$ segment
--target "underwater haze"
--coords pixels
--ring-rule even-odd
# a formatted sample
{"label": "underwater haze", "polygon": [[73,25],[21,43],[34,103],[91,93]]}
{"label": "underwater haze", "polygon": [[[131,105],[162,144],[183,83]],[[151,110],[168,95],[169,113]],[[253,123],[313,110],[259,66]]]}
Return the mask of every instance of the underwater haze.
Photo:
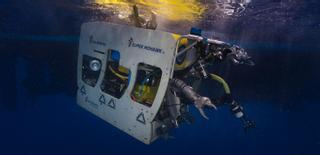
{"label": "underwater haze", "polygon": [[[53,0],[49,1],[37,0],[0,0],[0,7],[0,155],[24,154],[37,155],[87,154],[98,155],[121,154],[185,154],[196,155],[200,154],[227,155],[320,155],[320,89],[320,0],[252,0],[235,2],[248,2],[239,12],[223,7],[228,5],[228,0],[162,0]],[[172,138],[159,139],[149,145],[144,144],[116,128],[77,105],[76,101],[77,83],[77,65],[80,29],[82,23],[93,21],[103,21],[131,25],[129,18],[133,4],[138,7],[142,18],[150,19],[153,14],[157,16],[158,30],[187,35],[191,27],[201,28],[204,35],[240,45],[253,57],[256,66],[236,66],[221,63],[209,69],[222,76],[228,81],[236,99],[243,105],[248,116],[257,123],[255,128],[245,132],[240,122],[231,115],[228,107],[222,107],[217,111],[207,109],[206,113],[211,120],[204,119],[193,106],[191,111],[197,121],[191,125],[185,124],[171,132]],[[218,85],[209,82],[201,85],[201,93],[207,95],[221,91]]]}

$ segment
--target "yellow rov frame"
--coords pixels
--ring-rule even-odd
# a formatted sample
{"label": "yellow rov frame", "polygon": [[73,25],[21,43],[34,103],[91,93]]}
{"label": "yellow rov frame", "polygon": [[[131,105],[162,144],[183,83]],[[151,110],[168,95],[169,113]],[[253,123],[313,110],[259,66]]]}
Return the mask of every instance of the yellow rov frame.
{"label": "yellow rov frame", "polygon": [[[169,81],[173,76],[175,70],[180,70],[195,61],[192,51],[187,53],[187,61],[179,65],[176,64],[176,56],[188,50],[182,50],[177,55],[179,45],[184,44],[190,44],[191,47],[193,43],[186,43],[185,38],[196,41],[203,39],[199,36],[188,35],[184,36],[171,33],[154,30],[150,30],[102,22],[92,22],[82,24],[79,47],[78,64],[78,78],[77,82],[78,88],[77,97],[77,101],[80,106],[147,145],[161,136],[157,134],[156,129],[164,124],[155,120],[155,118],[162,104],[168,87]],[[207,40],[216,44],[224,44],[216,40]]]}

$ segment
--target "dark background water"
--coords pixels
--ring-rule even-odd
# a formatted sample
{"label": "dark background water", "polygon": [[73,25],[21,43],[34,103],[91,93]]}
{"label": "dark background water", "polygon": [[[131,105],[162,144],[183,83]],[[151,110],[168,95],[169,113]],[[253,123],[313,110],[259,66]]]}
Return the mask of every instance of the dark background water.
{"label": "dark background water", "polygon": [[[253,3],[252,7],[248,9],[247,14],[236,19],[216,19],[207,14],[201,23],[195,25],[203,28],[210,35],[215,33],[224,34],[219,37],[241,45],[254,57],[256,63],[255,67],[220,65],[210,69],[220,74],[228,80],[237,99],[244,105],[249,116],[257,122],[257,128],[246,134],[238,121],[231,116],[227,108],[222,108],[218,111],[207,112],[211,120],[204,120],[193,108],[193,113],[197,119],[194,125],[184,125],[180,128],[173,131],[175,139],[165,140],[161,139],[149,146],[145,145],[122,132],[77,106],[75,101],[76,83],[76,65],[80,25],[94,16],[95,11],[74,6],[81,6],[82,1],[43,1],[39,0],[31,1],[25,0],[17,1],[1,0],[0,5],[0,67],[1,71],[0,104],[0,154],[113,154],[117,153],[156,154],[180,153],[189,154],[302,154],[320,154],[320,122],[319,118],[320,106],[319,100],[320,76],[319,68],[320,64],[320,3],[315,0],[304,1],[284,0],[265,0]],[[219,86],[208,82],[213,87],[207,88],[204,85],[202,93],[207,94]],[[176,29],[168,27],[170,32]]]}

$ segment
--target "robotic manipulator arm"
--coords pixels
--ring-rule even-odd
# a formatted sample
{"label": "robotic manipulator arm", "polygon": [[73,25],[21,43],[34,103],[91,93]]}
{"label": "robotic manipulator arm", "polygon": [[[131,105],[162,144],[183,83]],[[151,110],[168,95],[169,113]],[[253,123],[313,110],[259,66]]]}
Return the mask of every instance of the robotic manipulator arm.
{"label": "robotic manipulator arm", "polygon": [[182,36],[192,40],[196,40],[196,42],[190,46],[190,48],[186,48],[181,52],[179,52],[177,56],[181,55],[188,51],[192,46],[196,47],[201,57],[199,58],[206,60],[212,60],[209,58],[213,58],[216,60],[220,61],[227,60],[232,62],[233,64],[238,65],[242,65],[242,64],[251,66],[255,65],[251,58],[244,49],[236,45],[234,45],[219,40],[204,38],[200,36],[196,35],[192,35],[188,34],[190,35]]}
{"label": "robotic manipulator arm", "polygon": [[[207,119],[208,119],[203,109],[207,107],[217,109],[217,106],[225,105],[229,106],[232,113],[236,118],[240,119],[242,123],[245,130],[255,127],[255,123],[249,120],[244,112],[243,107],[237,102],[233,98],[229,87],[227,83],[220,77],[218,75],[207,73],[205,66],[211,63],[224,61],[226,60],[236,65],[246,64],[245,65],[253,66],[254,62],[252,61],[250,56],[243,49],[238,46],[227,43],[217,40],[211,39],[207,39],[200,36],[192,35],[185,36],[189,39],[196,40],[196,43],[192,44],[193,48],[197,49],[198,58],[196,63],[195,63],[190,67],[188,67],[188,71],[187,75],[198,75],[195,77],[202,78],[206,78],[210,77],[214,80],[222,84],[225,91],[225,94],[220,97],[216,98],[209,99],[208,97],[204,97],[195,92],[193,88],[189,86],[183,81],[177,78],[173,78],[170,82],[170,85],[178,89],[182,93],[184,97],[193,102],[195,106],[199,111],[202,116]],[[178,53],[177,57],[185,52],[188,52],[188,47]]]}

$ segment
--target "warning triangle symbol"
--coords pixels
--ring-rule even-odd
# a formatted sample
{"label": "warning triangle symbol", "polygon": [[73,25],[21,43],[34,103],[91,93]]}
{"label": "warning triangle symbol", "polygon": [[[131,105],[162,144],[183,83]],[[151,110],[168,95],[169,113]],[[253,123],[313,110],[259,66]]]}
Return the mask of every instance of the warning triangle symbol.
{"label": "warning triangle symbol", "polygon": [[115,109],[115,103],[114,99],[112,99],[108,102],[108,106],[114,109]]}
{"label": "warning triangle symbol", "polygon": [[86,95],[86,90],[84,86],[82,86],[80,90],[80,92],[82,95]]}
{"label": "warning triangle symbol", "polygon": [[145,121],[145,118],[143,112],[142,112],[137,116],[136,120],[141,123],[143,124],[147,123]]}
{"label": "warning triangle symbol", "polygon": [[105,104],[106,104],[104,95],[101,95],[99,99],[100,105]]}

